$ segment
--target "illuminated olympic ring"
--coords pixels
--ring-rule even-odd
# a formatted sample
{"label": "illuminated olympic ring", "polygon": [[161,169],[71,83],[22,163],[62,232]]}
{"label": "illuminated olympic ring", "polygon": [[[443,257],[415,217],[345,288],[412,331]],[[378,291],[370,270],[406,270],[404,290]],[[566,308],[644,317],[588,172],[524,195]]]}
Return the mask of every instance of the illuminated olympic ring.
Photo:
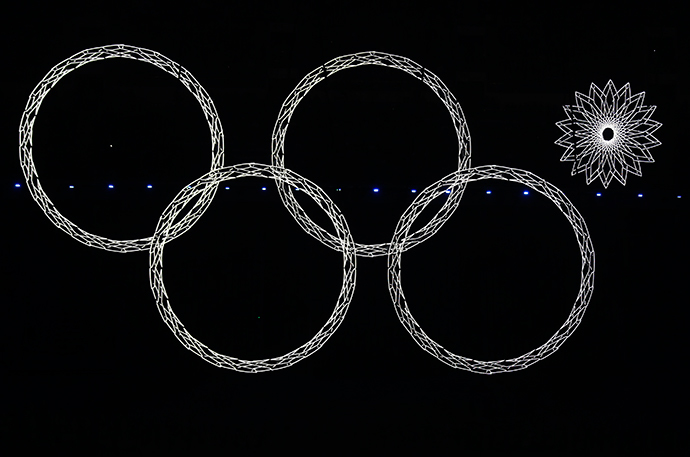
{"label": "illuminated olympic ring", "polygon": [[[288,169],[255,163],[246,163],[223,168],[209,172],[181,190],[164,211],[158,222],[151,246],[149,260],[149,273],[150,283],[158,309],[164,321],[182,344],[188,349],[210,363],[222,368],[227,368],[243,372],[254,372],[271,371],[288,367],[312,354],[322,347],[343,321],[354,292],[356,279],[356,266],[355,245],[344,217],[324,191],[316,185]],[[215,352],[193,337],[179,320],[172,309],[163,282],[163,247],[170,239],[168,232],[186,204],[205,194],[208,188],[216,188],[220,182],[242,177],[265,177],[299,188],[316,202],[327,214],[334,226],[340,242],[340,250],[343,254],[343,284],[333,312],[327,322],[313,338],[303,345],[283,356],[260,360],[242,360]],[[201,212],[192,212],[185,223],[191,227],[201,216]]]}
{"label": "illuminated olympic ring", "polygon": [[[40,183],[33,159],[33,134],[34,124],[41,104],[49,92],[61,78],[81,66],[96,61],[114,58],[126,58],[150,63],[175,77],[190,91],[200,104],[211,132],[211,170],[222,167],[224,162],[224,139],[221,123],[212,100],[205,90],[185,68],[155,51],[126,45],[108,45],[84,50],[61,62],[52,68],[43,79],[39,82],[30,95],[21,119],[19,131],[20,161],[27,186],[32,196],[54,225],[78,241],[90,246],[110,251],[123,253],[148,250],[151,243],[151,237],[131,240],[114,240],[87,232],[62,215],[56,208],[44,191]],[[200,210],[205,211],[216,192],[216,188],[206,188],[203,201],[205,206]],[[185,224],[177,224],[171,228],[173,238],[180,235],[185,231],[180,229]]]}
{"label": "illuminated olympic ring", "polygon": [[[460,105],[454,96],[437,76],[418,64],[407,58],[385,53],[372,51],[340,56],[315,69],[304,77],[283,103],[272,134],[272,164],[281,167],[285,165],[284,148],[285,138],[290,120],[298,104],[315,85],[337,72],[345,69],[368,65],[375,65],[398,69],[406,72],[430,87],[448,109],[455,128],[459,146],[458,157],[458,170],[470,167],[471,143],[469,131]],[[464,191],[465,182],[444,202],[442,209],[423,227],[408,237],[405,250],[409,249],[424,241],[436,233],[458,207]],[[277,186],[281,199],[294,217],[298,218],[298,212],[304,213],[289,187],[283,184]],[[319,234],[318,238],[330,248],[338,250],[341,242],[306,216],[306,220],[312,234]],[[357,243],[357,255],[371,257],[388,255],[389,243],[375,244],[370,245]]]}
{"label": "illuminated olympic ring", "polygon": [[[593,292],[594,270],[595,265],[594,250],[585,221],[575,207],[559,189],[530,172],[518,169],[494,165],[487,165],[457,171],[436,182],[418,194],[414,201],[401,216],[394,233],[388,258],[388,286],[399,320],[421,348],[443,362],[453,367],[483,374],[490,374],[521,370],[554,353],[575,330],[581,321]],[[579,291],[572,309],[566,321],[550,339],[541,346],[517,358],[492,361],[480,361],[460,356],[452,353],[431,339],[421,328],[410,313],[401,285],[401,256],[410,229],[416,219],[432,200],[445,193],[447,189],[462,185],[470,181],[475,181],[484,179],[499,179],[523,184],[544,195],[551,200],[566,217],[574,230],[581,254],[581,282]]]}
{"label": "illuminated olympic ring", "polygon": [[[114,252],[131,252],[149,249],[149,279],[158,309],[165,323],[184,346],[208,362],[220,367],[245,372],[271,371],[288,367],[317,351],[337,329],[343,320],[353,295],[356,281],[356,255],[373,256],[388,254],[388,286],[399,319],[418,345],[448,365],[477,373],[489,374],[520,370],[554,353],[579,325],[593,292],[594,251],[584,219],[560,190],[530,172],[494,165],[470,168],[470,137],[459,104],[437,77],[407,58],[376,52],[359,53],[336,58],[305,77],[284,103],[274,129],[272,145],[272,159],[275,165],[252,163],[223,167],[223,136],[221,124],[211,99],[187,70],[154,51],[123,45],[113,45],[85,50],[55,66],[31,93],[20,124],[20,161],[31,195],[55,225],[82,243]],[[209,172],[181,190],[160,217],[154,235],[144,239],[119,241],[105,238],[85,232],[58,212],[41,187],[32,157],[33,126],[40,105],[50,89],[66,74],[87,63],[115,57],[140,60],[150,63],[177,77],[198,100],[205,114],[212,136],[212,167]],[[410,314],[401,285],[401,256],[404,251],[434,235],[456,209],[468,182],[483,179],[499,179],[522,183],[541,193],[555,203],[573,226],[582,257],[581,286],[573,308],[566,322],[545,344],[517,358],[493,361],[478,361],[453,354],[428,337]],[[326,323],[310,341],[283,356],[259,360],[242,360],[217,353],[194,338],[179,320],[173,311],[163,283],[162,262],[164,244],[188,230],[204,213],[213,199],[220,182],[242,177],[267,177],[275,180],[284,204],[298,224],[308,233],[324,244],[343,253],[343,283],[334,311]],[[459,169],[420,192],[401,218],[390,243],[373,245],[355,244],[344,217],[325,192],[315,184],[284,167],[284,141],[289,121],[298,103],[315,84],[339,70],[369,64],[398,68],[420,79],[433,89],[449,110],[455,126],[459,143]],[[325,211],[334,225],[335,236],[315,224],[304,212],[289,189],[296,187],[306,193]],[[450,188],[455,189],[439,211],[426,226],[409,235],[412,224],[427,205]]]}

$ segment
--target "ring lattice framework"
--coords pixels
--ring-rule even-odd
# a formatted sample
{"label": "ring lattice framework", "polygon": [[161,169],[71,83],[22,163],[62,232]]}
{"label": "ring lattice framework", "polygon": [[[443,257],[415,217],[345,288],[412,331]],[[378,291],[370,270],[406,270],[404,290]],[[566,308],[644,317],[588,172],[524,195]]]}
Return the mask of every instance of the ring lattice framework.
{"label": "ring lattice framework", "polygon": [[[180,342],[189,350],[208,362],[219,367],[244,372],[257,372],[272,371],[288,367],[312,354],[322,347],[342,323],[354,293],[356,278],[356,259],[354,242],[344,217],[332,201],[322,189],[310,181],[287,169],[256,163],[246,163],[213,170],[182,189],[161,215],[151,244],[149,260],[149,273],[150,283],[161,317]],[[257,360],[244,360],[218,353],[205,345],[192,336],[177,317],[172,309],[163,281],[163,246],[172,238],[170,232],[177,217],[200,196],[206,195],[208,189],[215,189],[220,182],[243,177],[259,177],[270,178],[294,187],[298,187],[316,202],[320,208],[324,210],[333,223],[340,242],[339,251],[343,252],[343,283],[336,305],[328,321],[311,340],[283,356]],[[201,211],[192,211],[187,218],[178,223],[184,225],[181,230],[190,228],[201,216]],[[311,234],[317,238],[320,234]]]}
{"label": "ring lattice framework", "polygon": [[[438,77],[407,58],[378,52],[367,52],[342,56],[328,62],[306,76],[283,104],[272,136],[272,159],[276,166],[254,163],[223,167],[223,132],[216,110],[208,94],[187,70],[157,52],[126,45],[111,45],[82,51],[53,67],[31,93],[20,123],[20,161],[31,195],[56,226],[84,244],[115,252],[131,252],[149,249],[149,279],[158,309],[165,323],[186,348],[216,366],[244,372],[271,371],[288,367],[317,351],[338,328],[345,316],[354,292],[356,276],[356,255],[373,256],[388,254],[388,286],[399,319],[416,342],[425,350],[452,367],[485,374],[520,370],[554,353],[579,325],[593,292],[594,266],[594,251],[584,219],[560,190],[530,172],[494,165],[470,168],[470,138],[460,106]],[[86,232],[60,214],[42,189],[32,157],[34,123],[41,104],[52,87],[65,75],[85,64],[111,58],[127,58],[151,63],[177,78],[195,97],[202,107],[212,136],[212,168],[208,173],[182,189],[162,214],[152,237],[134,240],[112,240]],[[548,197],[569,220],[575,233],[582,259],[580,289],[568,319],[545,344],[517,358],[492,361],[480,361],[453,354],[429,338],[411,315],[401,285],[401,253],[435,234],[456,210],[468,181],[498,179],[521,183]],[[163,250],[166,243],[188,230],[204,213],[212,201],[220,182],[242,177],[263,177],[275,180],[284,204],[298,224],[315,239],[343,254],[343,283],[334,311],[326,323],[311,340],[283,356],[258,360],[244,360],[217,353],[193,337],[173,312],[163,281]],[[284,167],[284,143],[289,121],[298,103],[314,85],[338,71],[364,65],[380,65],[403,70],[431,87],[450,112],[457,134],[459,145],[458,170],[420,192],[401,218],[390,243],[370,245],[355,244],[344,217],[322,188]],[[335,228],[335,236],[315,224],[296,201],[291,189],[296,187],[310,196],[329,217]],[[422,229],[410,235],[411,225],[429,203],[449,189],[453,189],[443,206]]]}
{"label": "ring lattice framework", "polygon": [[[19,131],[20,161],[27,185],[32,196],[53,224],[81,243],[105,250],[122,253],[147,250],[151,242],[151,237],[131,240],[114,240],[90,233],[82,229],[60,213],[42,188],[33,159],[33,136],[34,124],[41,104],[49,92],[63,77],[80,67],[92,62],[114,58],[132,59],[152,64],[178,79],[192,94],[198,101],[202,109],[211,133],[211,170],[223,167],[224,157],[224,140],[222,126],[212,99],[194,77],[182,66],[155,51],[127,45],[109,45],[84,50],[57,64],[48,73],[37,85],[30,95],[21,119]],[[205,194],[198,202],[202,214],[215,194],[216,188],[205,188]],[[188,229],[189,224],[181,223],[170,228],[172,237],[178,236]]]}
{"label": "ring lattice framework", "polygon": [[[272,165],[285,167],[285,139],[290,120],[298,104],[314,86],[328,77],[342,70],[368,65],[377,65],[401,70],[421,81],[433,90],[449,111],[456,133],[459,145],[458,158],[458,170],[470,167],[471,140],[463,112],[455,97],[441,80],[434,74],[420,65],[405,57],[379,52],[371,51],[340,56],[322,65],[305,76],[287,98],[282,106],[272,134]],[[427,225],[408,237],[405,249],[411,248],[432,236],[443,224],[458,206],[464,191],[464,183],[444,203],[443,209],[437,213]],[[311,234],[319,233],[318,239],[331,248],[338,250],[340,244],[339,239],[314,223],[307,215],[305,221]],[[389,243],[371,244],[356,243],[358,256],[372,257],[388,255]],[[299,216],[293,210],[304,213],[292,193],[292,189],[283,184],[278,186],[280,197],[295,219]]]}
{"label": "ring lattice framework", "polygon": [[[482,374],[491,374],[521,370],[554,353],[575,330],[580,323],[593,292],[594,270],[595,265],[594,250],[585,221],[574,206],[560,190],[548,182],[528,171],[495,165],[487,165],[454,172],[430,186],[420,193],[404,213],[397,225],[391,244],[391,248],[388,259],[388,287],[399,320],[421,348],[449,366]],[[491,361],[481,361],[457,355],[449,351],[434,341],[423,331],[410,312],[401,284],[401,259],[410,229],[415,220],[428,204],[447,190],[467,183],[485,179],[499,179],[523,184],[549,198],[567,218],[574,230],[581,255],[581,285],[572,309],[566,321],[550,339],[541,346],[517,358]]]}

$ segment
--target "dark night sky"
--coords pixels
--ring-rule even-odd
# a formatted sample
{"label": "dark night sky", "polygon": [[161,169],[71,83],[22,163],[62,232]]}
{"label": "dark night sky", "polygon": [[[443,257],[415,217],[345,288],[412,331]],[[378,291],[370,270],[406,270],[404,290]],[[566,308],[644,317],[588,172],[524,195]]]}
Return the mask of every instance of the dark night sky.
{"label": "dark night sky", "polygon": [[[679,138],[688,120],[688,41],[675,11],[606,5],[593,9],[468,7],[455,2],[401,8],[306,5],[237,7],[230,2],[199,2],[180,9],[142,2],[89,8],[28,5],[4,17],[3,121],[0,196],[4,210],[2,321],[4,325],[2,427],[6,444],[16,440],[28,449],[82,449],[90,455],[145,455],[169,449],[202,456],[214,450],[293,449],[323,454],[379,449],[388,453],[410,448],[429,454],[463,450],[532,455],[614,455],[636,449],[648,454],[680,448],[683,428],[676,417],[688,399],[681,388],[688,380],[679,363],[685,343],[687,255],[687,156]],[[53,65],[85,48],[118,43],[153,49],[186,67],[211,95],[225,130],[225,163],[270,162],[271,133],[282,102],[305,74],[338,55],[375,50],[408,57],[437,75],[460,102],[472,137],[472,165],[496,164],[529,170],[562,189],[586,220],[596,251],[595,292],[580,327],[554,355],[520,372],[485,377],[447,367],[417,346],[397,320],[386,285],[386,258],[358,259],[356,292],[344,323],[318,353],[280,372],[250,375],[215,368],[184,349],[160,319],[149,287],[147,252],[119,255],[82,246],[52,225],[28,194],[17,156],[17,128],[29,93]],[[182,187],[208,171],[210,142],[207,125],[194,98],[172,77],[145,63],[113,59],[84,66],[63,79],[48,95],[36,120],[34,157],[43,187],[61,213],[88,231],[119,239],[151,236],[162,211]],[[403,284],[412,312],[426,333],[455,353],[479,359],[512,358],[544,343],[567,318],[579,285],[579,251],[568,222],[551,202],[517,184],[483,180],[469,184],[458,210],[434,237],[404,255]],[[308,237],[287,214],[271,182],[247,178],[224,184],[207,213],[191,231],[165,247],[165,281],[175,311],[193,335],[217,351],[245,359],[285,354],[311,337],[331,314],[340,286],[342,256]],[[318,84],[298,106],[286,139],[286,166],[323,187],[345,215],[356,242],[386,242],[415,194],[457,167],[457,146],[452,123],[440,100],[423,84],[398,70],[367,67],[343,71]],[[561,163],[556,122],[566,118],[562,108],[593,82],[602,88],[609,79],[646,94],[645,104],[658,106],[653,118],[664,125],[654,134],[663,144],[650,150],[657,163],[642,165],[643,177],[629,176],[627,185],[586,185],[583,173],[571,177],[571,163]],[[304,206],[317,222],[325,219],[317,208]]]}

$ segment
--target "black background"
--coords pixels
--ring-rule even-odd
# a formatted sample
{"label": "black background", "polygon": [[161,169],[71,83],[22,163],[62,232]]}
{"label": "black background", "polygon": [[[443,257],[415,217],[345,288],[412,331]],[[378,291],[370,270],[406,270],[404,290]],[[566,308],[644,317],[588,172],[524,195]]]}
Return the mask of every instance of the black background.
{"label": "black background", "polygon": [[[409,449],[430,454],[468,451],[472,454],[581,455],[651,454],[681,448],[686,376],[683,367],[687,297],[687,154],[680,137],[688,122],[687,41],[677,10],[620,6],[534,8],[422,3],[416,6],[276,5],[239,6],[229,2],[199,2],[178,6],[141,2],[83,7],[26,5],[3,17],[2,202],[3,446],[19,443],[25,449],[75,449],[90,455],[148,455],[166,450],[204,456],[214,451],[261,452],[280,449],[322,454],[390,452]],[[270,135],[282,102],[305,74],[338,55],[373,50],[406,56],[438,75],[460,102],[472,136],[472,165],[496,164],[529,170],[561,188],[586,219],[596,252],[595,290],[582,324],[557,353],[523,371],[490,377],[452,369],[421,350],[398,323],[386,286],[386,258],[358,259],[356,292],[344,323],[319,352],[285,371],[252,375],[217,369],[184,349],[161,321],[148,286],[148,253],[118,254],[87,248],[53,227],[26,190],[18,160],[17,129],[28,95],[52,66],[85,48],[118,43],[154,49],[188,69],[212,96],[225,130],[225,163],[270,162]],[[87,231],[118,239],[150,236],[163,209],[183,186],[207,172],[210,161],[208,128],[193,97],[172,77],[145,63],[113,59],[87,65],[65,77],[48,95],[35,122],[34,156],[44,189],[61,212]],[[482,360],[516,357],[545,342],[567,318],[579,285],[579,255],[570,225],[552,203],[517,184],[483,180],[469,185],[457,213],[434,237],[403,256],[405,292],[415,318],[432,338],[456,353]],[[272,182],[246,179],[224,183],[209,210],[193,229],[165,247],[165,279],[173,308],[192,334],[213,349],[236,357],[263,358],[284,354],[311,338],[330,315],[341,284],[341,257],[303,233],[283,208]],[[343,212],[357,242],[389,242],[398,218],[413,200],[412,188],[421,189],[454,170],[458,145],[444,106],[423,83],[392,69],[366,67],[339,72],[314,88],[295,111],[286,140],[286,166],[323,187]],[[646,94],[645,104],[659,106],[652,118],[664,124],[654,135],[663,143],[651,151],[657,163],[642,165],[643,177],[629,176],[627,185],[586,185],[583,173],[571,177],[571,163],[561,163],[557,123],[577,91],[586,93],[592,81],[602,88],[609,79]],[[324,216],[311,208],[308,213],[321,222]]]}

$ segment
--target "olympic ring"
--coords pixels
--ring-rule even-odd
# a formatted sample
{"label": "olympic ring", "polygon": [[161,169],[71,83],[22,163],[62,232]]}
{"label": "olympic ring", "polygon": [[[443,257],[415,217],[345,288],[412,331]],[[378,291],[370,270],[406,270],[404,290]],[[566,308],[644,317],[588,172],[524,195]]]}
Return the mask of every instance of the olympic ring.
{"label": "olympic ring", "polygon": [[[401,70],[420,80],[432,89],[448,109],[454,124],[459,145],[458,170],[470,167],[471,140],[462,109],[454,96],[437,76],[408,58],[380,52],[364,52],[337,57],[306,75],[283,103],[272,134],[272,165],[284,167],[284,148],[285,138],[290,120],[298,104],[315,85],[336,72],[365,65],[378,65]],[[405,249],[409,249],[424,241],[437,232],[458,206],[464,191],[464,184],[445,201],[443,207],[427,224],[409,237]],[[339,240],[315,223],[307,216],[307,223],[310,233],[319,234],[318,238],[330,248],[338,250]],[[372,257],[387,255],[390,245],[386,243],[368,245],[356,243],[358,256]],[[304,213],[289,187],[277,186],[281,199],[293,216],[297,218],[298,211]]]}
{"label": "olympic ring", "polygon": [[[397,316],[405,328],[420,347],[441,361],[453,367],[477,373],[488,374],[521,370],[554,353],[575,330],[581,321],[593,292],[594,268],[595,263],[593,246],[585,221],[574,206],[559,189],[530,172],[512,168],[494,165],[487,165],[454,172],[433,184],[420,193],[404,213],[397,225],[391,244],[391,248],[388,258],[388,285],[390,294],[395,306]],[[574,230],[582,257],[580,289],[570,314],[566,321],[552,337],[541,346],[517,358],[493,361],[480,361],[453,354],[426,335],[410,313],[401,285],[401,256],[407,235],[414,221],[429,203],[448,189],[468,182],[484,179],[498,179],[521,183],[544,195],[552,201],[567,218]]]}
{"label": "olympic ring", "polygon": [[[286,169],[258,163],[248,163],[212,170],[181,190],[160,217],[151,246],[149,258],[149,273],[150,283],[161,317],[180,342],[188,349],[208,362],[220,367],[243,372],[253,372],[272,371],[288,367],[312,354],[322,347],[343,321],[354,292],[356,279],[356,266],[355,245],[346,222],[342,214],[323,190],[311,182],[291,171]],[[163,282],[163,247],[172,238],[168,234],[174,221],[188,202],[192,201],[209,187],[216,188],[220,182],[243,177],[268,177],[299,188],[314,200],[329,216],[341,241],[340,249],[343,253],[343,284],[334,310],[327,322],[315,336],[305,344],[283,356],[260,360],[243,360],[231,357],[215,352],[193,337],[179,320],[172,309]],[[190,227],[201,216],[201,212],[192,212],[187,222]]]}
{"label": "olympic ring", "polygon": [[[20,122],[20,162],[28,188],[32,196],[54,225],[78,241],[87,245],[114,252],[131,252],[147,250],[151,242],[151,237],[132,240],[113,240],[86,232],[59,212],[44,191],[40,183],[33,159],[33,130],[36,117],[41,104],[48,93],[63,76],[88,63],[113,58],[126,58],[150,63],[177,78],[194,96],[201,105],[211,133],[212,145],[212,170],[223,166],[224,158],[224,139],[221,123],[212,100],[195,78],[183,67],[155,51],[126,45],[110,45],[83,50],[53,67],[37,85],[30,95]],[[208,188],[209,195],[201,201],[209,204],[217,189]],[[185,232],[177,228],[179,224],[171,229],[174,238]]]}
{"label": "olympic ring", "polygon": [[[83,50],[52,68],[31,93],[20,123],[20,161],[31,195],[54,225],[84,244],[115,252],[131,252],[149,249],[149,280],[159,313],[176,338],[189,350],[216,366],[243,372],[272,371],[288,367],[319,350],[342,323],[353,296],[356,279],[356,256],[388,256],[388,286],[399,320],[420,347],[451,367],[478,373],[489,374],[521,370],[554,353],[579,325],[593,293],[594,265],[594,250],[584,219],[561,191],[551,184],[527,171],[495,165],[470,168],[470,137],[460,105],[439,78],[409,59],[385,53],[371,52],[346,55],[332,60],[303,78],[284,103],[274,127],[272,142],[272,165],[252,163],[223,167],[224,151],[222,127],[213,103],[207,93],[187,70],[156,52],[127,45],[112,45]],[[148,62],[177,77],[201,104],[212,135],[212,167],[210,171],[181,190],[160,217],[154,235],[148,238],[133,240],[111,240],[86,232],[60,214],[41,187],[32,157],[33,126],[41,103],[49,91],[63,76],[87,63],[108,58],[126,58]],[[428,337],[410,314],[401,285],[401,253],[434,235],[456,210],[468,181],[498,179],[522,183],[549,198],[568,219],[575,233],[582,258],[580,289],[568,319],[545,344],[517,358],[492,361],[480,361],[453,354]],[[220,182],[242,177],[267,177],[275,180],[283,203],[301,228],[325,245],[343,253],[343,284],[333,312],[327,322],[311,340],[284,356],[258,360],[242,360],[215,352],[192,336],[173,312],[163,281],[162,264],[164,244],[189,230],[204,213],[211,203]],[[459,143],[458,169],[422,191],[402,215],[390,243],[367,245],[355,243],[343,215],[323,190],[315,184],[284,167],[284,141],[290,119],[298,103],[314,85],[337,71],[368,64],[398,68],[421,80],[431,88],[448,108],[455,126]],[[317,225],[307,216],[292,194],[290,188],[296,187],[311,197],[333,222],[336,236]],[[455,190],[427,225],[413,234],[409,234],[413,223],[430,202],[450,188]],[[188,206],[192,206],[183,216],[179,215]]]}

